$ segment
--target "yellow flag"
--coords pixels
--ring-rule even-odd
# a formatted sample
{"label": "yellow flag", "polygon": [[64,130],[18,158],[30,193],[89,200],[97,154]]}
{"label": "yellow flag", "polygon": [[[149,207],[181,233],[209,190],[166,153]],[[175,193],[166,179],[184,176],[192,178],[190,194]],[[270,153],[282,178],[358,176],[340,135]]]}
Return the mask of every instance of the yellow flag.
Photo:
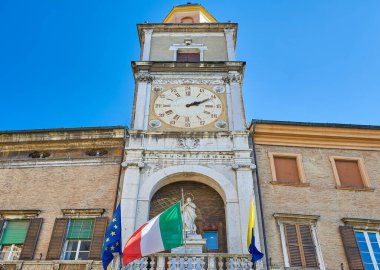
{"label": "yellow flag", "polygon": [[252,237],[253,230],[255,225],[254,205],[254,201],[252,198],[250,209],[248,224],[248,228],[247,243],[247,247],[249,247],[251,245]]}

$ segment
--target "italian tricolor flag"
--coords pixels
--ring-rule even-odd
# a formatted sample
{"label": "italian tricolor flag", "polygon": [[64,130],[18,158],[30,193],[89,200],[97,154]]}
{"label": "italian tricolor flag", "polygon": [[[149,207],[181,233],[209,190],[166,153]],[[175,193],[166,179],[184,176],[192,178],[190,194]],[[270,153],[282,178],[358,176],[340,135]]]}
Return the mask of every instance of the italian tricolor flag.
{"label": "italian tricolor flag", "polygon": [[178,202],[142,226],[130,237],[125,246],[123,252],[123,265],[126,265],[134,260],[154,253],[163,251],[178,247],[183,245],[183,227],[181,213],[180,202]]}

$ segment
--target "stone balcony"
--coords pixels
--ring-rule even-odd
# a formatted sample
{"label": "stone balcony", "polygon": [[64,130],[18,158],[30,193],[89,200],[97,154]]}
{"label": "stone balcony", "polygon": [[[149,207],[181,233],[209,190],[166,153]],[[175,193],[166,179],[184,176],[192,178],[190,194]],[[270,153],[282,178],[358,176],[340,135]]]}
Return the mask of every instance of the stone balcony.
{"label": "stone balcony", "polygon": [[[151,256],[136,260],[127,266],[125,270],[249,270],[254,268],[249,255],[235,254],[210,253],[200,254],[183,254],[159,253]],[[0,261],[0,270],[103,270],[102,263],[99,261],[83,260],[79,261],[65,261],[61,260],[57,261],[21,261]],[[113,269],[120,269],[120,264],[117,259],[113,264]]]}

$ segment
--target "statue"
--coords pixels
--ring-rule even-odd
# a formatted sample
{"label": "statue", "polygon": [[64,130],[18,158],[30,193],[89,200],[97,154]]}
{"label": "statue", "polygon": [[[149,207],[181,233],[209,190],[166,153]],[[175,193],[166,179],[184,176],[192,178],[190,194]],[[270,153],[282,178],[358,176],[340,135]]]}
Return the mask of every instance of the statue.
{"label": "statue", "polygon": [[195,220],[197,216],[195,212],[196,206],[192,201],[192,200],[189,196],[186,200],[186,202],[182,207],[183,216],[184,224],[184,229],[186,233],[186,237],[188,235],[196,234],[196,229]]}

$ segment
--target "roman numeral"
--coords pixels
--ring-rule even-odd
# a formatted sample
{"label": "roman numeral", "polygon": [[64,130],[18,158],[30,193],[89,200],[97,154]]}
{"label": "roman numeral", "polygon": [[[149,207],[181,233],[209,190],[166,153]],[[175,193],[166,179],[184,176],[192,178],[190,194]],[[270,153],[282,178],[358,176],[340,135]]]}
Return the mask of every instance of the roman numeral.
{"label": "roman numeral", "polygon": [[173,113],[173,111],[171,110],[169,110],[165,112],[168,116],[169,115]]}

